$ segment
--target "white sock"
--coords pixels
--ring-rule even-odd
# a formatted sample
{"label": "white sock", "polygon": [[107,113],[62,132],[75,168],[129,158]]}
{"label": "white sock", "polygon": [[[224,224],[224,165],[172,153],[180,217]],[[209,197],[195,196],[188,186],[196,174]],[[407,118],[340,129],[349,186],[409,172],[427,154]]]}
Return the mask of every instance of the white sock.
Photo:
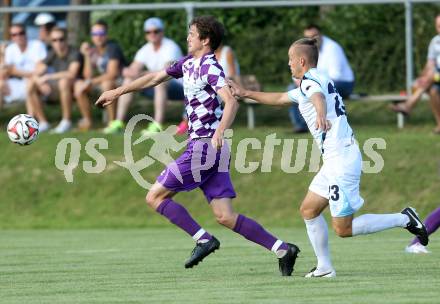
{"label": "white sock", "polygon": [[280,258],[284,257],[284,256],[287,252],[287,250],[279,249],[280,247],[283,243],[283,241],[279,240],[277,240],[274,244],[271,249],[272,253],[273,251],[277,257]]}
{"label": "white sock", "polygon": [[316,256],[317,258],[317,270],[320,272],[332,270],[333,268],[331,261],[329,250],[328,237],[328,229],[327,224],[323,216],[319,214],[319,216],[313,219],[308,220],[304,220],[306,225],[308,235]]}
{"label": "white sock", "polygon": [[208,242],[208,240],[200,239],[205,233],[206,231],[202,228],[198,230],[195,235],[192,236],[193,240],[197,242],[198,243],[203,243]]}
{"label": "white sock", "polygon": [[409,220],[408,216],[400,213],[394,214],[365,214],[360,216],[353,219],[352,224],[352,234],[353,236],[373,233],[392,228],[399,227],[404,227],[408,224]]}

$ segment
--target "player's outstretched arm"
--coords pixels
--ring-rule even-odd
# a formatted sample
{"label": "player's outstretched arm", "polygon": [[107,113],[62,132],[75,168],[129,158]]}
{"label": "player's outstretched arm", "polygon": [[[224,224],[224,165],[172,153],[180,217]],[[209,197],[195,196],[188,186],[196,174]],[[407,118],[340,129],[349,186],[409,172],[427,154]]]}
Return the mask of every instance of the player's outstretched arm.
{"label": "player's outstretched arm", "polygon": [[107,106],[113,103],[118,98],[122,95],[145,88],[153,87],[163,82],[170,80],[172,77],[167,74],[165,69],[157,72],[148,73],[138,78],[132,82],[128,84],[119,87],[115,89],[103,92],[94,105],[101,106]]}
{"label": "player's outstretched arm", "polygon": [[275,92],[263,92],[253,91],[247,90],[240,86],[236,82],[229,80],[228,82],[232,90],[233,95],[237,97],[244,98],[248,98],[254,100],[259,103],[263,104],[280,106],[281,105],[289,105],[292,103],[289,98],[287,93]]}
{"label": "player's outstretched arm", "polygon": [[319,129],[323,131],[323,132],[327,132],[331,128],[331,124],[329,120],[326,119],[327,113],[327,109],[324,95],[321,93],[315,93],[310,97],[311,101],[315,108],[316,112],[316,120],[315,127],[317,130]]}

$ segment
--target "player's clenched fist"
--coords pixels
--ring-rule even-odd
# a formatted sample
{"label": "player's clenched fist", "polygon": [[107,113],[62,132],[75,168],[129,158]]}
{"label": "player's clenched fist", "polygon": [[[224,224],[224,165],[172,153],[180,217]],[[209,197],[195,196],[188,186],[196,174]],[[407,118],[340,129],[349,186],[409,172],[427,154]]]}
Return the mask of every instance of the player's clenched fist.
{"label": "player's clenched fist", "polygon": [[223,145],[224,140],[223,133],[218,129],[217,129],[213,136],[211,140],[212,146],[216,149],[221,149],[221,148]]}
{"label": "player's clenched fist", "polygon": [[317,116],[315,126],[316,130],[320,129],[321,130],[324,132],[327,132],[331,127],[331,122],[328,120],[323,116]]}

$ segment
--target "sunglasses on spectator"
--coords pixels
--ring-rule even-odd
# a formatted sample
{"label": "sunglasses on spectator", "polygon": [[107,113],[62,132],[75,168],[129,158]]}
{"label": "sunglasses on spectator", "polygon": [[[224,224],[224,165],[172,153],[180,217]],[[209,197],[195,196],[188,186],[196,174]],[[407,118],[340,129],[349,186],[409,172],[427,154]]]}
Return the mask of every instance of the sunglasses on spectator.
{"label": "sunglasses on spectator", "polygon": [[11,33],[10,32],[11,37],[24,36],[25,34],[25,32],[23,31],[19,31],[21,32]]}
{"label": "sunglasses on spectator", "polygon": [[98,36],[102,37],[107,35],[107,32],[105,31],[94,31],[96,32],[91,32],[91,35],[94,36]]}
{"label": "sunglasses on spectator", "polygon": [[59,38],[54,38],[50,40],[53,42],[64,42],[65,41],[65,37],[61,37]]}
{"label": "sunglasses on spectator", "polygon": [[161,30],[157,29],[155,30],[145,31],[146,34],[152,34],[150,33],[158,34],[162,32]]}

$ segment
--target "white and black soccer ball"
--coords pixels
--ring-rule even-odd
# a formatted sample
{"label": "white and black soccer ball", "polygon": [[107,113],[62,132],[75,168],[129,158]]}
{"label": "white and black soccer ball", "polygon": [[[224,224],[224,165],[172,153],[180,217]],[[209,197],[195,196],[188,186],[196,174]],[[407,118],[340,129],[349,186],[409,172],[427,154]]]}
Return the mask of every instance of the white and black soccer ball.
{"label": "white and black soccer ball", "polygon": [[8,124],[7,129],[8,136],[11,141],[20,145],[28,145],[32,143],[37,139],[39,132],[39,125],[37,121],[31,116],[26,114],[18,114],[11,119]]}

